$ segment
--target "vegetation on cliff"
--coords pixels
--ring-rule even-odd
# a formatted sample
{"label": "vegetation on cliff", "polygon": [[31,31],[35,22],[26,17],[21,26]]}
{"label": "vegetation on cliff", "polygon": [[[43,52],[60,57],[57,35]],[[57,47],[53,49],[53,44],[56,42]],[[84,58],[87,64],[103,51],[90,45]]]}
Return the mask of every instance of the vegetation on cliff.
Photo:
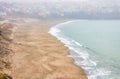
{"label": "vegetation on cliff", "polygon": [[7,73],[6,72],[6,71],[10,71],[11,67],[11,65],[9,57],[10,53],[12,53],[12,51],[9,46],[12,40],[11,36],[12,32],[12,28],[13,28],[12,24],[8,23],[2,23],[4,24],[0,24],[0,79],[12,79],[9,75],[11,74]]}

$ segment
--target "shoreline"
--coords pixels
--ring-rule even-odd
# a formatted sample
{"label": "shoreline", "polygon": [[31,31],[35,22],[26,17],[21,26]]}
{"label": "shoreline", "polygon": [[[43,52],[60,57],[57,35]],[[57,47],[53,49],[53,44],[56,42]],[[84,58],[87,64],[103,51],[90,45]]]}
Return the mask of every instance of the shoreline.
{"label": "shoreline", "polygon": [[[72,50],[74,49],[70,47],[72,46],[68,46],[70,45],[66,43],[69,41],[71,41],[66,38],[61,37],[60,35],[60,38],[58,34],[60,34],[56,32],[59,32],[58,26],[59,28],[61,24],[62,25],[70,23],[76,21],[80,21],[78,20],[69,20],[67,21],[61,22],[56,25],[51,27],[48,33],[55,37],[56,39],[57,37],[57,41],[58,40],[62,43],[63,43],[66,48],[67,46],[67,48],[69,51],[67,55],[69,57],[73,59],[73,64],[77,66],[78,66],[78,67],[83,69],[83,73],[84,73],[88,71],[84,69],[84,67],[79,64],[75,63],[77,62],[81,62],[85,59],[81,57],[79,57],[78,58],[78,54],[80,56],[79,53],[74,50]],[[88,77],[87,73],[86,74],[86,78],[87,76]],[[80,43],[79,46],[82,46]],[[60,29],[60,31],[61,31],[61,30]],[[52,32],[53,31],[55,32]],[[78,45],[78,42],[77,43]],[[87,78],[87,79],[88,79],[89,78]]]}
{"label": "shoreline", "polygon": [[[69,57],[66,56],[70,54],[70,50],[66,47],[63,45],[66,45],[62,43],[56,38],[50,34],[48,33],[49,29],[55,25],[61,23],[59,22],[63,22],[63,20],[59,21],[52,21],[54,22],[46,21],[41,21],[29,19],[24,19],[24,24],[23,22],[19,22],[17,27],[19,28],[16,30],[14,42],[13,47],[12,47],[15,54],[12,58],[13,62],[13,78],[16,79],[37,79],[35,78],[42,79],[87,79],[86,74],[85,74],[83,69],[80,67],[74,64],[74,62],[73,58]],[[33,75],[30,75],[31,74]]]}

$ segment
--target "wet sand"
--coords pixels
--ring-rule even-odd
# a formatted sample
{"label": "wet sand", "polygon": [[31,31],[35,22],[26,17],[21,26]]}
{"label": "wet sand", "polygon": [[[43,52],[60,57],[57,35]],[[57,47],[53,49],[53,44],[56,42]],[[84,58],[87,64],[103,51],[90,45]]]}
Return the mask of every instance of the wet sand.
{"label": "wet sand", "polygon": [[48,31],[50,28],[52,26],[61,22],[63,21],[59,20],[61,21],[41,21],[33,19],[24,19],[24,21],[21,21],[16,23],[17,27],[16,31],[14,34],[14,38],[13,43],[11,46],[14,52],[14,54],[12,58],[13,62],[12,60],[12,73],[13,79],[87,79],[86,75],[82,69],[74,64],[74,60],[66,55],[69,55],[69,51],[67,47],[54,37],[48,33]]}

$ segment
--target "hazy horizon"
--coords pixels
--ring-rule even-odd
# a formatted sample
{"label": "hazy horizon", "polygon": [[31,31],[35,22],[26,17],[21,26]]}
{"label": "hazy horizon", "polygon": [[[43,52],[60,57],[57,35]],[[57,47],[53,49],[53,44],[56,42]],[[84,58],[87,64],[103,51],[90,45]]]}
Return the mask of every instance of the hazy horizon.
{"label": "hazy horizon", "polygon": [[[88,19],[106,19],[104,18],[113,19],[117,19],[119,18],[120,20],[120,4],[119,6],[120,0],[91,0],[93,1],[89,0],[7,0],[3,1],[5,0],[0,0],[1,4],[1,12],[2,16],[4,14],[8,14],[8,15],[12,13],[14,15],[16,14],[17,15],[37,17],[41,17],[46,18],[44,17],[51,18],[52,17],[57,18],[61,18],[59,17],[66,18],[80,18],[85,19],[83,18]],[[2,4],[2,1],[6,3],[8,4]],[[10,11],[11,13],[9,13]],[[10,7],[7,7],[8,6]],[[5,8],[7,9],[4,9]]]}

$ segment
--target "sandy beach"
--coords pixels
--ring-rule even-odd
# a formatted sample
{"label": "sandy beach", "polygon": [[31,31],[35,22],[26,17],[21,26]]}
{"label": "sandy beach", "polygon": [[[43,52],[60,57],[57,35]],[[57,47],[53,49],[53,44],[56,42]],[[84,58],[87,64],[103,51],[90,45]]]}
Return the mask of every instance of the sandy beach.
{"label": "sandy beach", "polygon": [[51,35],[48,32],[51,26],[58,24],[64,21],[40,21],[36,19],[23,19],[23,21],[20,21],[15,23],[17,28],[14,34],[13,45],[12,43],[11,47],[14,52],[14,54],[12,57],[12,73],[13,79],[87,79],[86,75],[83,70],[83,69],[74,64],[74,60],[66,55],[69,55],[69,51],[67,47],[64,46],[61,42]]}

